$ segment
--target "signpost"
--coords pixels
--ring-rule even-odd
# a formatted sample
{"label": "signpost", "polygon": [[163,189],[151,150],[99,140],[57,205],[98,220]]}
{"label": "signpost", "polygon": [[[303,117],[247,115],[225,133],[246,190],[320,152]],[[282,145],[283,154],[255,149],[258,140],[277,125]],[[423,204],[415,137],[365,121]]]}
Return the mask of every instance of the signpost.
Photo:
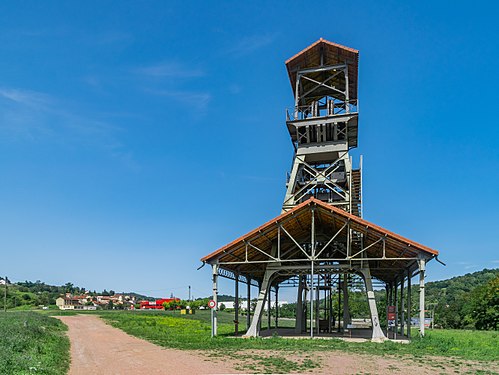
{"label": "signpost", "polygon": [[[395,327],[396,317],[396,307],[394,306],[387,306],[387,325],[390,329],[390,327]],[[388,336],[388,331],[387,334]]]}
{"label": "signpost", "polygon": [[214,311],[216,307],[216,302],[214,300],[210,300],[208,303],[208,306],[211,310],[211,317],[212,331],[212,335],[210,336],[214,337],[214,329],[213,331],[214,323]]}

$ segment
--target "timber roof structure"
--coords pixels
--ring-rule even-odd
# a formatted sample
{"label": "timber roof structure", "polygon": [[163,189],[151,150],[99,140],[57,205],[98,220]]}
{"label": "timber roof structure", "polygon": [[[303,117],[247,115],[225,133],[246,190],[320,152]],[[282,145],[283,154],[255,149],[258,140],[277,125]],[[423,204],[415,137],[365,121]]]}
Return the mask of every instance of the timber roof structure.
{"label": "timber roof structure", "polygon": [[[321,38],[320,39],[292,57],[285,62],[287,69],[292,89],[294,94],[296,84],[297,72],[312,68],[324,66],[332,66],[346,64],[348,68],[349,92],[350,100],[356,100],[358,93],[358,67],[359,51],[352,48],[331,42]],[[343,90],[345,86],[345,80],[339,77],[330,83]],[[326,74],[326,72],[318,72],[317,75]],[[313,83],[311,81],[308,86],[312,87]],[[305,86],[303,91],[307,91],[307,86]],[[321,78],[317,76],[318,82]]]}
{"label": "timber roof structure", "polygon": [[[314,262],[318,265],[323,264],[333,264],[346,265],[361,261],[368,261],[373,277],[385,282],[392,282],[406,270],[417,271],[417,258],[431,259],[438,255],[438,251],[413,241],[336,207],[327,204],[312,197],[306,201],[206,256],[200,259],[206,263],[218,263],[220,267],[234,273],[245,275],[260,281],[265,270],[262,266],[273,262],[289,266],[310,263],[312,230],[314,234],[316,246]],[[334,239],[344,243],[349,230],[358,238],[362,237],[361,243],[351,238],[351,253],[334,243]]]}

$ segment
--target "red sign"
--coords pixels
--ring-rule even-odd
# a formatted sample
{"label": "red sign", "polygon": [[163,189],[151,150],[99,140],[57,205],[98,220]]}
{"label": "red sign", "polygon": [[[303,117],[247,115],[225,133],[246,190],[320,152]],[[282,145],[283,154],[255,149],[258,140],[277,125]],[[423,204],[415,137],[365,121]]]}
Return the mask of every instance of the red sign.
{"label": "red sign", "polygon": [[396,318],[396,314],[394,313],[389,312],[388,315],[388,320],[395,320]]}
{"label": "red sign", "polygon": [[388,313],[395,313],[395,306],[388,306]]}
{"label": "red sign", "polygon": [[212,309],[216,307],[216,302],[214,300],[210,300],[208,304],[208,307]]}

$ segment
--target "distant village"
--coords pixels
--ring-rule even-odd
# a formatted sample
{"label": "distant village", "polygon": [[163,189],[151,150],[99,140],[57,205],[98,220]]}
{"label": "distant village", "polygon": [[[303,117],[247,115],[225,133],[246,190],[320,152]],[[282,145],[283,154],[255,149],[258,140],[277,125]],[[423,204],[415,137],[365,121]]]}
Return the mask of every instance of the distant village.
{"label": "distant village", "polygon": [[95,310],[99,308],[108,309],[119,309],[134,310],[137,302],[134,295],[116,294],[108,296],[102,295],[91,295],[86,293],[79,295],[73,295],[70,293],[66,293],[66,294],[56,299],[56,304],[59,309],[64,310]]}
{"label": "distant village", "polygon": [[[106,309],[133,310],[137,309],[146,310],[183,309],[191,310],[198,309],[202,310],[207,309],[209,298],[192,301],[184,301],[176,297],[157,299],[154,301],[142,300],[138,301],[136,296],[127,294],[99,295],[93,295],[85,293],[78,295],[67,293],[56,299],[56,306],[62,310],[89,310]],[[219,308],[231,310],[235,308],[235,301],[224,301],[219,303]],[[245,311],[247,307],[247,300],[240,300],[239,302],[241,311]],[[277,305],[281,306],[288,303],[287,301],[279,301]],[[256,304],[256,298],[252,303],[252,305]],[[271,306],[275,308],[275,301]]]}

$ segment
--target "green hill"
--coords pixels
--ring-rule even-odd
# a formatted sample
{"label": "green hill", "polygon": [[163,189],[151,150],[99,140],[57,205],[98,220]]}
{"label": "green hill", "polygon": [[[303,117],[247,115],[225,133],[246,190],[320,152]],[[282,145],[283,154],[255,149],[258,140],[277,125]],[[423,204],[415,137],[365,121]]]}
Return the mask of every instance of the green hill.
{"label": "green hill", "polygon": [[[499,280],[499,269],[484,269],[484,270],[455,277],[446,280],[431,282],[427,283],[426,291],[427,301],[427,308],[435,303],[435,323],[445,328],[475,328],[477,317],[480,313],[480,304],[489,303],[488,309],[491,310],[491,314],[497,314],[496,321],[499,319],[499,291],[493,284],[494,280]],[[489,289],[495,296],[495,301],[493,295],[491,300],[485,301],[488,297],[482,294]]]}

